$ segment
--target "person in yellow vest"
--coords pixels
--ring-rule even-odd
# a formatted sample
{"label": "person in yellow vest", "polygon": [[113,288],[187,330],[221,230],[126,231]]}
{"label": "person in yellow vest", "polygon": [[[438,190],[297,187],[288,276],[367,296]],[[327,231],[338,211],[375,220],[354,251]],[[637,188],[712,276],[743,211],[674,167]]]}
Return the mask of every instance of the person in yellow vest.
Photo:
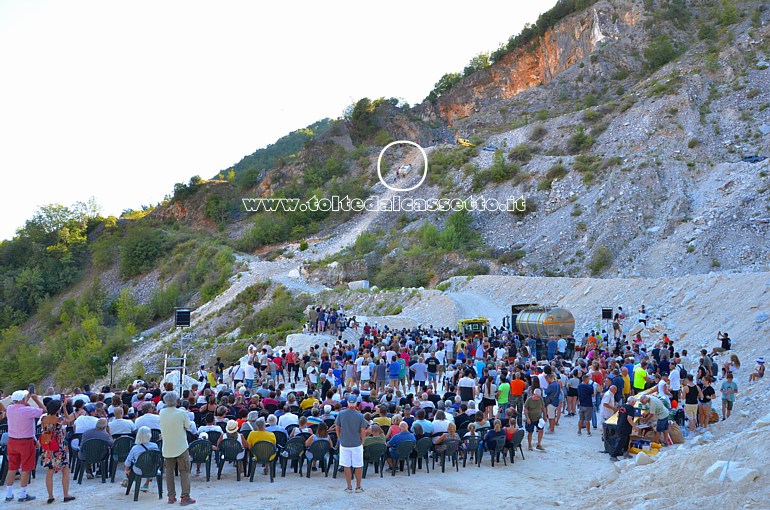
{"label": "person in yellow vest", "polygon": [[647,366],[647,361],[643,360],[640,364],[634,367],[633,378],[633,382],[634,394],[638,394],[645,390],[645,387],[648,381]]}

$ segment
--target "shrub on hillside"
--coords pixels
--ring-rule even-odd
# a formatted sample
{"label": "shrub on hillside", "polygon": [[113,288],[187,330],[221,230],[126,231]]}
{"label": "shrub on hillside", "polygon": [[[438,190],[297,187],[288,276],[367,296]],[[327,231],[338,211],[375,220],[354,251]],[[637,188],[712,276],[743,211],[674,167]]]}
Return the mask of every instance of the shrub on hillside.
{"label": "shrub on hillside", "polygon": [[572,154],[576,154],[589,149],[594,144],[594,138],[589,134],[587,134],[582,126],[578,126],[576,131],[568,140],[567,150]]}
{"label": "shrub on hillside", "polygon": [[651,43],[644,51],[644,55],[648,68],[655,70],[663,66],[673,60],[677,55],[677,51],[668,35],[662,34],[655,38]]}
{"label": "shrub on hillside", "polygon": [[532,130],[529,135],[529,139],[532,141],[539,141],[543,139],[547,135],[548,131],[542,124],[537,124]]}
{"label": "shrub on hillside", "polygon": [[[516,161],[522,164],[527,164],[531,160],[532,156],[532,151],[527,144],[522,143],[512,148],[509,153],[509,157],[512,161]],[[540,128],[545,129],[541,125]]]}
{"label": "shrub on hillside", "polygon": [[155,262],[163,252],[163,245],[164,237],[160,230],[144,227],[133,228],[128,231],[120,244],[120,271],[122,276],[127,277],[131,277],[152,269]]}
{"label": "shrub on hillside", "polygon": [[608,247],[602,246],[598,246],[594,251],[589,264],[589,268],[593,276],[597,275],[610,266],[612,262],[612,254]]}

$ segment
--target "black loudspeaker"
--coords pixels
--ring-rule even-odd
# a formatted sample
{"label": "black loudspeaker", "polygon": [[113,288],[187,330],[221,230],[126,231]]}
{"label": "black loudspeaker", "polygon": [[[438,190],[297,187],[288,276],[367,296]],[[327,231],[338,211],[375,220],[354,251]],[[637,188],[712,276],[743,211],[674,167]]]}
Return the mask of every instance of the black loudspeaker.
{"label": "black loudspeaker", "polygon": [[604,423],[604,447],[606,453],[612,453],[617,445],[619,435],[617,429],[617,425],[615,425]]}
{"label": "black loudspeaker", "polygon": [[612,320],[613,316],[613,309],[611,308],[602,308],[602,320]]}
{"label": "black loudspeaker", "polygon": [[190,327],[191,323],[191,313],[190,309],[184,308],[180,308],[175,310],[175,327]]}

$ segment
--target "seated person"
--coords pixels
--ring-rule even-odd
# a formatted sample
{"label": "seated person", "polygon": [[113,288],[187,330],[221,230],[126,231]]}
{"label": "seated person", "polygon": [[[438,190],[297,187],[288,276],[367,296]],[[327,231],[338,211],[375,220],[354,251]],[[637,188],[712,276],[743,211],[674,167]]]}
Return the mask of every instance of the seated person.
{"label": "seated person", "polygon": [[[146,451],[158,451],[159,449],[156,443],[151,442],[151,428],[144,426],[137,431],[134,445],[129,452],[124,464],[126,477],[121,484],[124,488],[128,486],[128,478],[132,470],[137,475],[141,476],[142,472],[135,465],[140,454]],[[142,489],[147,490],[151,479],[146,479],[145,483]]]}
{"label": "seated person", "polygon": [[216,445],[218,450],[223,440],[228,439],[237,440],[241,445],[243,449],[236,457],[237,460],[242,460],[245,456],[246,450],[250,449],[250,446],[238,429],[238,424],[236,420],[229,420],[226,426],[226,430],[224,434],[220,436]]}
{"label": "seated person", "polygon": [[380,443],[385,444],[386,442],[386,438],[382,429],[379,425],[375,423],[369,429],[369,434],[364,441],[363,446],[366,447],[372,444]]}
{"label": "seated person", "polygon": [[407,441],[413,441],[416,445],[416,438],[414,434],[409,431],[408,424],[403,420],[399,425],[400,432],[392,437],[387,443],[388,447],[388,462],[389,466],[392,466],[392,459],[397,457],[397,446]]}
{"label": "seated person", "polygon": [[440,436],[434,438],[434,450],[439,453],[441,453],[446,450],[446,440],[455,440],[460,441],[461,437],[457,434],[456,425],[450,422],[448,426],[448,430]]}

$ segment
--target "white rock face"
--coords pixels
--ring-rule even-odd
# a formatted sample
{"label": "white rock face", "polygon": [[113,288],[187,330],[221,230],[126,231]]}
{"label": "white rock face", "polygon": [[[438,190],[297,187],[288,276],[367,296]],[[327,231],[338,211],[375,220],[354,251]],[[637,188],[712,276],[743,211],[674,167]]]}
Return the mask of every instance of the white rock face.
{"label": "white rock face", "polygon": [[635,460],[635,464],[638,466],[647,465],[651,464],[655,462],[654,458],[642,452],[641,452],[636,455]]}
{"label": "white rock face", "polygon": [[358,290],[369,289],[370,285],[368,280],[358,280],[356,281],[352,281],[348,283],[348,288],[351,290]]}
{"label": "white rock face", "polygon": [[294,279],[298,279],[301,277],[300,272],[298,269],[293,269],[288,272],[288,277]]}
{"label": "white rock face", "polygon": [[752,482],[761,475],[757,470],[749,468],[742,468],[739,463],[726,461],[717,461],[703,473],[705,478],[715,478],[721,482],[728,481],[737,484]]}
{"label": "white rock face", "polygon": [[769,425],[770,425],[770,414],[768,414],[756,420],[756,427],[759,428],[765,427]]}

